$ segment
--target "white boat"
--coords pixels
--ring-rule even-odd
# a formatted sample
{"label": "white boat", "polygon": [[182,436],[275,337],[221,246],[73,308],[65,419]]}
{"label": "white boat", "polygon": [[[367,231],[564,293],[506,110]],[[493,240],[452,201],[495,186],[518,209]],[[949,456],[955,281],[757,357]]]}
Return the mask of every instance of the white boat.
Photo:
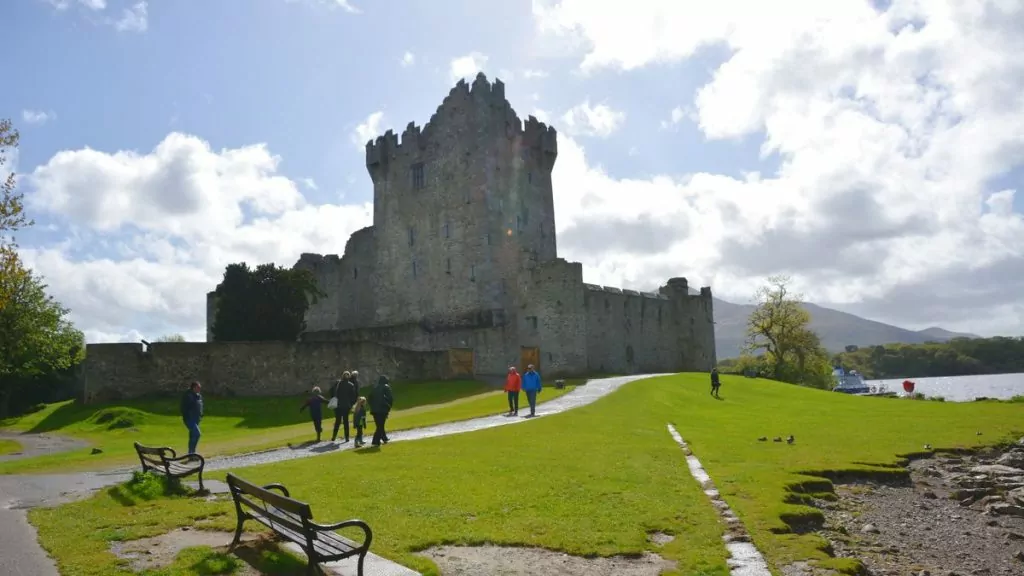
{"label": "white boat", "polygon": [[873,394],[878,392],[868,385],[862,376],[856,370],[852,370],[848,373],[841,367],[835,367],[832,374],[834,382],[833,391],[851,394]]}

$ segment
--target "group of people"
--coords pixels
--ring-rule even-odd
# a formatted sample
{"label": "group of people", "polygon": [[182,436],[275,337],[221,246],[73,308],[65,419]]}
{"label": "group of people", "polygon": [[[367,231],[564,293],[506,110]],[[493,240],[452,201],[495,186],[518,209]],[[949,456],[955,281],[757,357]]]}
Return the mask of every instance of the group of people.
{"label": "group of people", "polygon": [[[368,410],[375,424],[375,431],[371,442],[374,447],[389,443],[385,427],[394,403],[393,395],[388,377],[382,374],[370,391],[369,397],[360,396],[359,371],[346,371],[331,385],[330,398],[323,397],[320,386],[314,386],[309,397],[299,408],[300,413],[308,408],[316,435],[316,443],[322,439],[324,409],[333,410],[335,416],[331,441],[337,441],[340,428],[344,427],[344,443],[350,442],[350,416],[352,417],[351,426],[355,428],[355,447],[364,446],[363,431],[366,427],[366,416]],[[507,394],[509,411],[505,416],[518,416],[520,392],[526,392],[530,413],[527,417],[536,417],[536,397],[542,389],[541,378],[531,363],[521,376],[513,365],[509,367],[504,389]],[[180,411],[189,436],[187,453],[194,454],[201,435],[199,424],[203,416],[204,408],[200,382],[194,380],[182,397]]]}
{"label": "group of people", "polygon": [[540,376],[536,371],[533,364],[529,364],[526,371],[521,376],[513,365],[509,367],[504,389],[507,394],[509,410],[506,416],[518,416],[520,390],[526,393],[530,411],[528,417],[536,417],[536,401],[537,395],[542,389],[542,384]]}
{"label": "group of people", "polygon": [[345,371],[340,379],[333,383],[330,392],[330,399],[323,397],[319,386],[313,386],[310,397],[300,406],[300,412],[308,407],[316,434],[316,441],[320,443],[322,434],[323,407],[333,410],[335,418],[331,442],[337,441],[339,430],[344,425],[344,443],[350,442],[350,414],[352,418],[352,425],[355,429],[355,447],[364,446],[363,431],[366,426],[367,407],[375,424],[375,431],[371,442],[374,447],[389,442],[385,428],[385,424],[393,405],[393,396],[388,377],[384,375],[379,376],[377,383],[370,391],[369,399],[360,395],[359,371]]}

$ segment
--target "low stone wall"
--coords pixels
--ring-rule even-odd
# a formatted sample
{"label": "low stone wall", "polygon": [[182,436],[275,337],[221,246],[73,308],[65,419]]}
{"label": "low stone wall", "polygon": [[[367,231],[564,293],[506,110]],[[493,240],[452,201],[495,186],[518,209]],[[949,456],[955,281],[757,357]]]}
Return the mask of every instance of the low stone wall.
{"label": "low stone wall", "polygon": [[283,396],[301,394],[317,384],[327,393],[330,383],[345,370],[359,370],[362,384],[374,383],[379,373],[387,374],[391,379],[412,380],[444,379],[450,377],[447,352],[437,351],[421,352],[392,347],[372,342],[226,342],[190,343],[153,343],[146,350],[141,343],[88,344],[82,374],[82,401],[88,403],[140,397],[179,394],[193,380],[201,381],[204,393],[228,396]]}

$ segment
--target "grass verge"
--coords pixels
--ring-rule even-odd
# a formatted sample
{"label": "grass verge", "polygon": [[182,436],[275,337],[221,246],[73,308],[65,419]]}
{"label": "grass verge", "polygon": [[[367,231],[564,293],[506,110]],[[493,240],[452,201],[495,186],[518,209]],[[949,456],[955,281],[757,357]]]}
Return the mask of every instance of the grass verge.
{"label": "grass verge", "polygon": [[[1005,403],[942,403],[854,397],[759,380],[724,377],[721,401],[708,397],[705,374],[686,374],[634,382],[606,398],[567,413],[481,431],[235,470],[240,476],[259,483],[284,482],[295,497],[310,502],[322,522],[361,517],[375,529],[373,551],[427,574],[437,574],[435,564],[415,552],[438,544],[535,546],[580,555],[635,554],[649,549],[678,562],[678,575],[727,575],[720,519],[690,476],[682,453],[666,431],[665,423],[673,422],[752,534],[754,541],[776,568],[797,560],[809,560],[851,573],[855,563],[827,556],[823,539],[805,531],[820,521],[820,512],[805,505],[807,494],[831,494],[833,481],[853,474],[895,478],[902,474],[901,456],[920,450],[924,443],[951,449],[968,449],[1016,437],[1024,419],[1024,405]],[[170,498],[156,518],[126,514],[104,493],[89,501],[68,505],[83,507],[46,517],[34,510],[30,519],[40,527],[40,539],[57,560],[69,565],[87,549],[77,543],[111,526],[152,535],[154,522],[165,530],[203,518],[212,524],[225,519],[210,515],[216,504]],[[667,546],[655,548],[646,538],[654,530],[677,535]],[[757,437],[795,435],[796,443],[757,442]],[[53,527],[54,522],[74,517],[75,527]],[[107,552],[94,544],[95,563]],[[337,490],[341,478],[348,489]]]}
{"label": "grass verge", "polygon": [[22,448],[21,444],[14,440],[6,439],[0,439],[0,456],[20,452]]}
{"label": "grass verge", "polygon": [[[137,461],[132,442],[186,449],[187,433],[178,414],[178,399],[166,398],[124,402],[113,405],[77,405],[72,402],[53,404],[37,412],[3,422],[10,430],[57,433],[86,440],[91,447],[76,450],[0,463],[0,474],[67,472],[107,469],[134,465]],[[205,398],[205,416],[201,426],[203,434],[199,447],[199,452],[208,457],[269,449],[315,439],[308,413],[299,413],[298,409],[304,400],[303,396],[280,398]],[[469,419],[503,412],[506,405],[503,392],[478,381],[443,381],[439,382],[394,382],[395,410],[388,422],[388,429],[395,431]],[[567,381],[566,389],[545,388],[541,398],[547,402],[570,391],[581,381]],[[333,415],[324,421],[327,438],[333,425]],[[373,434],[372,419],[368,419],[368,434]],[[93,455],[92,447],[103,451]]]}

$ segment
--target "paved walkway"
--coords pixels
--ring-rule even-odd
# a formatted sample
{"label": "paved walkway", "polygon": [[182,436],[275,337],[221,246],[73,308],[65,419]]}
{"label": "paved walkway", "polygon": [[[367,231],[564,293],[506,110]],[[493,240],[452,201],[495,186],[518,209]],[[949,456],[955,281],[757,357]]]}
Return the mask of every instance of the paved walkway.
{"label": "paved walkway", "polygon": [[[33,475],[0,475],[0,574],[32,576],[57,575],[53,562],[39,546],[33,529],[26,523],[22,509],[40,506],[52,506],[85,496],[98,489],[126,481],[131,476],[131,469],[97,473]],[[215,471],[324,455],[352,449],[353,445],[329,442],[281,448],[252,453],[207,459],[206,470]],[[537,406],[537,418],[555,414],[591,403],[630,382],[659,375],[634,375],[593,380],[558,398]],[[468,432],[523,422],[528,418],[497,415],[389,433],[390,442],[408,441]],[[367,560],[367,573],[376,576],[408,576],[416,573],[372,554]],[[330,567],[338,574],[345,574],[344,564]],[[528,413],[528,408],[521,407],[521,414]],[[543,402],[543,391],[538,399]]]}

